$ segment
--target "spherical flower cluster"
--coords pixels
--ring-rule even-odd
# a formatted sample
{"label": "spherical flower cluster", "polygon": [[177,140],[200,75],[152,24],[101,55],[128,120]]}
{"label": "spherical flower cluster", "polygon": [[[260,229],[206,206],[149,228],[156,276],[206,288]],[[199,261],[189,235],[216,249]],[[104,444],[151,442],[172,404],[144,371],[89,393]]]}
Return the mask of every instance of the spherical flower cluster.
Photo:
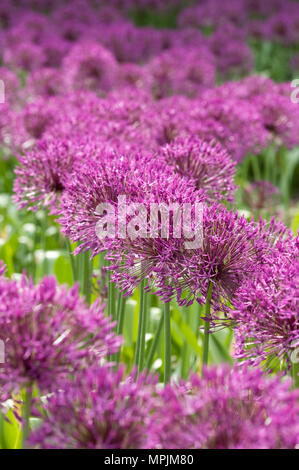
{"label": "spherical flower cluster", "polygon": [[205,375],[201,379],[196,376],[191,377],[190,384],[182,383],[178,386],[168,386],[160,392],[160,408],[152,417],[149,433],[149,447],[155,448],[186,449],[267,449],[288,448],[293,449],[298,446],[299,433],[298,418],[299,408],[297,391],[290,392],[290,381],[280,382],[279,378],[265,378],[259,369],[252,370],[245,367],[236,366],[231,370],[227,365],[205,369]]}
{"label": "spherical flower cluster", "polygon": [[59,286],[53,277],[44,278],[39,284],[35,285],[23,276],[21,281],[11,281],[1,276],[0,283],[0,337],[5,345],[5,361],[0,370],[0,382],[4,396],[9,397],[11,393],[19,393],[22,388],[35,384],[44,393],[57,389],[59,382],[89,364],[101,361],[107,354],[116,353],[120,344],[120,340],[112,331],[113,325],[104,314],[104,307],[98,301],[90,307],[79,297],[77,285],[68,290],[65,286]]}
{"label": "spherical flower cluster", "polygon": [[80,152],[80,147],[70,143],[44,139],[38,142],[35,148],[31,150],[24,155],[19,156],[20,167],[15,170],[16,176],[14,187],[15,194],[14,199],[21,208],[27,207],[28,209],[36,211],[40,208],[49,208],[52,213],[57,212],[60,197],[65,189],[66,183],[79,160]]}
{"label": "spherical flower cluster", "polygon": [[118,72],[117,63],[111,52],[95,42],[87,41],[83,41],[81,42],[77,42],[70,52],[65,58],[63,62],[62,71],[64,78],[65,86],[71,90],[79,90],[83,89],[92,90],[99,92],[106,92],[112,87],[116,80]]}
{"label": "spherical flower cluster", "polygon": [[[273,259],[271,265],[267,263],[256,279],[252,280],[247,280],[237,293],[232,305],[230,316],[235,326],[236,337],[235,354],[238,358],[249,360],[253,364],[263,363],[267,369],[275,369],[279,367],[290,367],[293,359],[297,360],[296,353],[299,343],[298,289],[299,273],[298,246],[288,258],[284,256]],[[295,353],[295,358],[291,358]]]}
{"label": "spherical flower cluster", "polygon": [[[156,56],[148,65],[148,72],[153,78],[153,93],[155,97],[160,98],[174,94],[186,94],[187,96],[194,97],[205,87],[213,85],[215,78],[215,73],[214,58],[207,48],[203,47],[190,48],[175,47],[163,52],[160,56]],[[179,66],[184,62],[184,67]]]}
{"label": "spherical flower cluster", "polygon": [[196,189],[204,189],[209,200],[218,202],[223,200],[233,201],[235,188],[234,184],[235,168],[235,164],[225,150],[219,144],[214,141],[208,143],[195,136],[191,136],[185,139],[181,138],[176,139],[171,143],[161,148],[161,153],[165,158],[168,164],[173,167],[175,172],[192,180]]}
{"label": "spherical flower cluster", "polygon": [[115,372],[105,367],[94,366],[74,376],[73,380],[66,383],[62,390],[48,398],[46,404],[47,416],[41,427],[31,434],[28,445],[35,447],[47,448],[122,449],[130,449],[145,448],[147,437],[147,428],[153,406],[152,387],[154,383],[153,378],[142,375],[136,379],[134,375],[124,377],[124,368],[120,368]]}

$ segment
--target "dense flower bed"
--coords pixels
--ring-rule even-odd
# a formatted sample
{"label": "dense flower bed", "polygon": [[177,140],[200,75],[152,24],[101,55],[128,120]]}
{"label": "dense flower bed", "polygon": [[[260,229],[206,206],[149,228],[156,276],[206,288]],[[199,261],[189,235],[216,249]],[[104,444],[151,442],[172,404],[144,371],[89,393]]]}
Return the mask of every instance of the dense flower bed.
{"label": "dense flower bed", "polygon": [[[299,346],[299,250],[298,225],[299,102],[291,98],[291,83],[299,69],[299,4],[290,0],[219,0],[187,1],[170,0],[4,1],[0,4],[0,77],[2,88],[0,126],[0,447],[130,449],[299,448],[298,350]],[[195,217],[187,231],[178,231],[174,223],[182,208]],[[173,207],[165,230],[162,207]],[[126,205],[123,219],[113,219],[121,204]],[[151,207],[161,210],[153,228]]]}

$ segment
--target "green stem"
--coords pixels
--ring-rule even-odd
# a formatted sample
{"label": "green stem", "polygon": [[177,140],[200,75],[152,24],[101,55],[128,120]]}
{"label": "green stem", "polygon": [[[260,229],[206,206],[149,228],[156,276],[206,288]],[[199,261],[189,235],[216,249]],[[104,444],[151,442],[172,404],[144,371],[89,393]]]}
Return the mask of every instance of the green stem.
{"label": "green stem", "polygon": [[292,372],[293,384],[294,388],[299,388],[299,363],[297,362],[293,362],[292,365]]}
{"label": "green stem", "polygon": [[[182,361],[181,374],[183,378],[187,378],[190,369],[191,351],[190,347],[186,339],[183,346],[182,355]],[[191,324],[191,315],[192,311],[190,307],[184,307],[186,322],[189,327]]]}
{"label": "green stem", "polygon": [[149,372],[150,370],[153,362],[154,356],[158,346],[159,340],[161,335],[162,327],[164,322],[164,318],[163,315],[161,315],[157,328],[156,332],[147,357],[145,367]]}
{"label": "green stem", "polygon": [[32,384],[29,384],[25,392],[25,396],[24,400],[22,413],[23,421],[22,445],[23,449],[25,447],[26,441],[29,435],[30,429],[30,421],[32,403],[33,393],[33,389]]}
{"label": "green stem", "polygon": [[48,262],[46,254],[47,254],[47,240],[46,242],[47,237],[46,232],[47,232],[48,224],[48,217],[46,212],[44,212],[43,215],[41,228],[42,232],[41,236],[42,244],[43,256],[44,254],[43,263],[43,275],[47,275],[48,273]]}
{"label": "green stem", "polygon": [[[126,297],[122,297],[124,296],[119,292],[118,302],[117,319],[117,334],[120,335],[123,333],[124,319],[125,315],[125,311]],[[121,348],[120,348],[116,355],[116,362],[119,363],[120,361]]]}
{"label": "green stem", "polygon": [[259,163],[259,158],[261,158],[257,155],[252,155],[251,159],[253,171],[254,177],[254,181],[258,181],[261,180],[261,173]]}
{"label": "green stem", "polygon": [[110,272],[108,272],[108,314],[114,322],[115,319],[116,321],[116,316],[115,293],[115,286],[114,282],[111,282],[110,277]]}
{"label": "green stem", "polygon": [[76,272],[76,268],[74,256],[72,253],[72,250],[70,241],[66,236],[65,240],[66,244],[66,249],[68,253],[70,261],[72,272],[73,280],[75,283],[77,279]]}
{"label": "green stem", "polygon": [[164,304],[164,328],[165,342],[164,375],[164,383],[165,385],[169,382],[171,374],[171,326],[170,307],[170,303],[168,302]]}
{"label": "green stem", "polygon": [[142,311],[143,300],[144,288],[144,281],[142,281],[140,285],[139,292],[140,290],[139,307],[139,311],[138,328],[136,344],[135,348],[134,361],[134,365],[138,366],[139,362],[140,345],[142,330],[142,322],[143,318]]}
{"label": "green stem", "polygon": [[[209,336],[210,322],[206,320],[205,319],[204,330],[203,348],[202,365],[202,374],[203,376],[204,367],[208,364],[209,344]],[[205,317],[209,318],[210,314],[211,301],[212,291],[212,283],[210,282],[207,295],[206,302]]]}
{"label": "green stem", "polygon": [[145,356],[145,349],[146,343],[145,339],[147,326],[147,294],[144,289],[144,283],[142,283],[140,293],[140,317],[141,325],[139,345],[138,364],[138,373],[139,373],[143,370],[144,366]]}
{"label": "green stem", "polygon": [[89,251],[88,251],[84,253],[84,258],[83,263],[84,261],[83,282],[83,292],[85,296],[87,303],[91,304],[90,303],[91,299],[91,285],[92,265],[92,260],[90,260],[90,256]]}

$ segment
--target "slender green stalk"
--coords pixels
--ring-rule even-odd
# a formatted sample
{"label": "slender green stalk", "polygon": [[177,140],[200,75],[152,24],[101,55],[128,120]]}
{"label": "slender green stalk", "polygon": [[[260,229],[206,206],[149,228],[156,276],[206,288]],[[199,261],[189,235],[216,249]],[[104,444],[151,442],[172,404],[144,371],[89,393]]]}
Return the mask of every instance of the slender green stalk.
{"label": "slender green stalk", "polygon": [[261,172],[259,164],[259,156],[257,155],[252,155],[251,159],[253,171],[254,176],[254,180],[257,181],[261,180]]}
{"label": "slender green stalk", "polygon": [[[182,350],[182,359],[181,374],[183,378],[187,378],[190,369],[191,353],[191,349],[189,345],[187,340],[185,340]],[[191,324],[191,317],[192,311],[190,307],[184,307],[186,322],[189,327]]]}
{"label": "slender green stalk", "polygon": [[161,315],[154,338],[149,351],[146,361],[145,368],[149,371],[150,371],[153,361],[155,353],[157,349],[160,338],[163,325],[164,321],[164,317],[165,316]]}
{"label": "slender green stalk", "polygon": [[295,362],[293,362],[292,365],[292,369],[293,387],[295,388],[299,388],[299,363]]}
{"label": "slender green stalk", "polygon": [[47,275],[48,273],[48,262],[46,254],[47,252],[47,245],[46,240],[47,236],[46,234],[48,226],[48,217],[46,212],[44,212],[42,220],[41,229],[41,241],[44,258],[43,259],[43,275]]}
{"label": "slender green stalk", "polygon": [[164,304],[164,327],[165,343],[165,347],[164,370],[164,383],[165,385],[169,382],[171,374],[171,326],[170,307],[170,303],[168,302]]}
{"label": "slender green stalk", "polygon": [[74,255],[72,254],[72,250],[70,241],[66,236],[65,241],[66,245],[66,249],[68,253],[70,261],[72,271],[73,281],[76,282],[77,278],[76,267],[75,258],[74,260]]}
{"label": "slender green stalk", "polygon": [[140,294],[140,307],[139,320],[141,325],[140,334],[139,346],[138,361],[138,373],[139,373],[143,370],[144,366],[145,356],[145,347],[146,343],[145,340],[147,325],[147,294],[144,289],[144,281],[141,285]]}
{"label": "slender green stalk", "polygon": [[[126,297],[122,297],[124,296],[119,292],[118,302],[117,317],[117,334],[120,335],[123,333],[123,329],[124,323],[125,313]],[[116,355],[116,362],[119,363],[120,361],[121,348],[120,348]]]}
{"label": "slender green stalk", "polygon": [[26,389],[25,394],[22,413],[23,422],[22,443],[22,447],[24,448],[29,434],[30,428],[30,421],[32,403],[33,393],[33,389],[32,384],[29,384]]}
{"label": "slender green stalk", "polygon": [[88,251],[83,254],[84,258],[83,259],[83,265],[84,269],[83,270],[83,292],[85,296],[87,302],[90,303],[91,299],[91,285],[92,265],[92,260],[90,260],[90,256],[89,251]]}
{"label": "slender green stalk", "polygon": [[108,270],[108,315],[113,319],[111,320],[116,320],[116,307],[115,296],[116,298],[115,286],[114,282],[111,282],[110,277],[110,273]]}
{"label": "slender green stalk", "polygon": [[[210,322],[205,320],[204,329],[203,349],[202,364],[202,374],[203,376],[204,366],[208,364],[209,344],[209,336]],[[209,285],[208,292],[206,302],[205,316],[208,317],[210,316],[211,299],[212,293],[212,285],[211,281]]]}

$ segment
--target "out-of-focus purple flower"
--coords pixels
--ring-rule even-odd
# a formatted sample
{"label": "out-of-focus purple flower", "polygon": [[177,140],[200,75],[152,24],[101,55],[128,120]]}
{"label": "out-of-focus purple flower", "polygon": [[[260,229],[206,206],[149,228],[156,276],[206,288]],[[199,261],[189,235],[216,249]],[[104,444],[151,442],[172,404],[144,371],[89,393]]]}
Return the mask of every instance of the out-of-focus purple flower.
{"label": "out-of-focus purple flower", "polygon": [[290,96],[284,96],[283,94],[275,93],[276,94],[270,92],[258,96],[254,101],[255,104],[262,116],[264,128],[270,133],[275,143],[282,144],[291,149],[299,143],[299,107],[292,103]]}
{"label": "out-of-focus purple flower", "polygon": [[127,62],[144,63],[162,51],[164,34],[163,32],[151,27],[138,28],[129,21],[121,21],[109,25],[103,26],[96,32],[97,39],[107,48],[111,51],[120,63]]}
{"label": "out-of-focus purple flower", "polygon": [[47,67],[41,68],[31,73],[27,78],[26,82],[26,86],[23,93],[27,100],[38,97],[48,98],[49,97],[58,95],[64,91],[63,81],[63,77],[60,71],[54,68]]}
{"label": "out-of-focus purple flower", "polygon": [[19,79],[15,73],[11,70],[5,67],[0,67],[0,80],[3,82],[4,86],[4,101],[9,103],[13,105],[18,103],[20,96],[20,84]]}
{"label": "out-of-focus purple flower", "polygon": [[65,188],[67,180],[70,179],[72,172],[78,163],[79,157],[81,157],[80,146],[71,143],[57,141],[49,139],[45,139],[38,142],[36,146],[31,150],[23,155],[18,156],[20,165],[15,169],[16,177],[14,184],[14,190],[15,194],[14,199],[21,209],[26,207],[30,210],[37,210],[42,207],[49,208],[51,213],[56,213],[59,205],[59,200]]}
{"label": "out-of-focus purple flower", "polygon": [[265,37],[273,41],[281,42],[285,44],[290,45],[298,43],[299,39],[299,9],[298,5],[294,2],[289,2],[289,8],[276,14],[272,16],[264,23],[263,28],[263,32]]}
{"label": "out-of-focus purple flower", "polygon": [[[244,39],[240,33],[240,29],[235,28],[228,25],[224,25],[216,30],[209,38],[209,46],[216,58],[216,66],[220,73],[225,76],[233,76],[238,74],[238,76],[248,74],[253,68],[253,55],[251,49],[246,44]],[[237,29],[237,34],[234,30]]]}
{"label": "out-of-focus purple flower", "polygon": [[148,423],[153,409],[153,401],[152,394],[155,382],[153,378],[142,375],[137,378],[130,376],[124,377],[124,368],[121,367],[115,372],[105,367],[100,368],[95,366],[75,375],[73,380],[65,383],[63,388],[48,398],[44,406],[47,412],[41,427],[35,430],[29,438],[29,446],[49,448],[120,449],[133,449],[144,448],[147,440]]}
{"label": "out-of-focus purple flower", "polygon": [[148,74],[145,68],[133,63],[124,63],[120,65],[119,72],[119,81],[118,85],[121,87],[120,94],[123,94],[123,87],[129,87],[136,88],[150,92],[153,86],[152,82],[152,78],[150,74]]}
{"label": "out-of-focus purple flower", "polygon": [[220,25],[230,23],[240,27],[246,23],[247,17],[246,3],[235,0],[225,0],[220,3],[216,0],[204,0],[200,5],[183,9],[178,18],[178,23],[180,27],[186,27],[186,26],[215,28]]}
{"label": "out-of-focus purple flower", "polygon": [[299,276],[299,268],[298,245],[297,249],[291,250],[288,257],[277,254],[271,263],[265,265],[258,277],[253,280],[248,280],[241,286],[232,302],[232,308],[229,314],[235,326],[236,337],[235,352],[236,357],[248,360],[253,364],[262,364],[268,369],[290,367],[293,354],[299,346],[299,318],[298,314],[299,304],[298,290]]}
{"label": "out-of-focus purple flower", "polygon": [[250,184],[249,184],[243,188],[243,197],[245,202],[251,209],[255,210],[259,210],[267,208],[272,208],[279,202],[280,196],[280,192],[278,188],[268,181],[256,181]]}
{"label": "out-of-focus purple flower", "polygon": [[34,383],[38,386],[42,393],[57,390],[58,382],[68,376],[72,375],[85,366],[101,360],[108,354],[115,353],[120,345],[120,340],[112,331],[113,325],[104,314],[104,306],[97,302],[90,307],[79,296],[77,285],[69,289],[64,286],[59,286],[53,277],[44,278],[39,284],[35,285],[23,276],[20,282],[8,280],[4,278],[0,278],[0,336],[5,345],[5,363],[0,370],[0,382],[4,393],[8,396],[12,393],[18,393],[22,388]]}
{"label": "out-of-focus purple flower", "polygon": [[14,68],[19,68],[24,69],[28,71],[32,71],[37,69],[44,65],[46,60],[44,52],[41,46],[34,44],[30,42],[23,42],[13,47],[4,49],[3,60],[3,64]]}
{"label": "out-of-focus purple flower", "polygon": [[193,97],[199,93],[202,89],[213,85],[215,80],[215,72],[214,57],[205,46],[198,46],[196,47],[177,47],[169,49],[151,60],[147,67],[148,73],[152,75],[153,79],[153,93],[156,98],[161,98],[169,96],[173,94],[183,94]]}
{"label": "out-of-focus purple flower", "polygon": [[167,386],[160,393],[160,405],[151,416],[151,422],[149,426],[149,448],[192,449],[258,449],[297,448],[299,437],[298,419],[299,415],[298,391],[290,391],[290,381],[281,382],[279,377],[271,378],[263,376],[260,370],[237,366],[231,369],[227,366],[222,366],[206,368],[203,379],[193,375],[188,383],[182,383],[176,386]]}
{"label": "out-of-focus purple flower", "polygon": [[204,190],[209,200],[219,202],[223,200],[233,201],[235,189],[234,181],[235,171],[235,163],[228,154],[226,150],[221,147],[216,141],[206,142],[195,136],[191,136],[188,138],[177,138],[172,143],[162,147],[160,153],[165,157],[168,164],[173,167],[175,172],[192,180],[196,189],[200,188]]}
{"label": "out-of-focus purple flower", "polygon": [[201,125],[199,134],[205,141],[214,138],[220,142],[228,151],[233,158],[238,161],[242,160],[248,152],[256,152],[267,145],[269,141],[269,132],[265,129],[261,114],[254,104],[246,100],[242,100],[232,96],[224,99],[218,92],[217,88],[206,91],[202,96],[194,105],[190,111],[190,118],[199,121]]}
{"label": "out-of-focus purple flower", "polygon": [[64,59],[63,64],[64,82],[67,88],[72,90],[83,89],[87,89],[100,92],[107,92],[114,84],[117,81],[118,69],[117,63],[111,52],[106,49],[99,44],[89,41],[84,41],[76,43],[69,53]]}

